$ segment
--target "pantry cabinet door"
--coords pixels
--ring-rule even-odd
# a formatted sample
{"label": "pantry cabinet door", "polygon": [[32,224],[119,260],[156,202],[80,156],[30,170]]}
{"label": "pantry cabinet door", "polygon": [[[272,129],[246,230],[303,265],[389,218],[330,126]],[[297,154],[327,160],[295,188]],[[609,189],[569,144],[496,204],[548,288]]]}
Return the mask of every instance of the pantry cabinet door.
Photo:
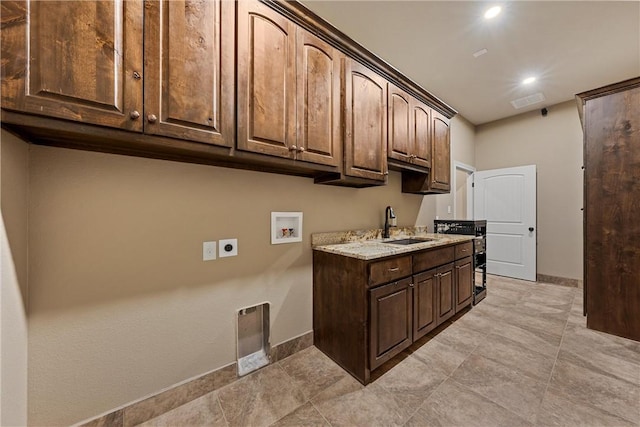
{"label": "pantry cabinet door", "polygon": [[254,1],[241,1],[237,3],[238,13],[238,136],[237,145],[239,149],[264,154],[282,157],[295,158],[296,99],[295,46],[296,27],[293,23],[265,5]]}
{"label": "pantry cabinet door", "polygon": [[135,131],[142,131],[143,55],[143,3],[138,1],[111,0],[107,1],[39,1],[21,2],[3,1],[2,55],[3,59],[2,92],[2,107],[34,114]]}
{"label": "pantry cabinet door", "polygon": [[235,76],[234,50],[235,36],[235,3],[222,0],[198,1],[194,0],[147,0],[145,4],[145,91],[144,132],[148,133],[224,146],[232,146],[235,139],[235,92],[234,88]]}

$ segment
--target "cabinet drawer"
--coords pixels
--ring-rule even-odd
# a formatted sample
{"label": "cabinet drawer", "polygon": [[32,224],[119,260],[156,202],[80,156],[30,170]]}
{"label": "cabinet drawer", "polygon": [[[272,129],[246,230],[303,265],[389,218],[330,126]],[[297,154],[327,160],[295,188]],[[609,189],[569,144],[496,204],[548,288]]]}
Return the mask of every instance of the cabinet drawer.
{"label": "cabinet drawer", "polygon": [[454,247],[452,246],[447,247],[424,252],[413,255],[413,264],[414,272],[419,272],[428,270],[454,261]]}
{"label": "cabinet drawer", "polygon": [[412,263],[411,256],[405,256],[403,257],[390,259],[373,263],[369,267],[369,285],[372,286],[389,282],[408,276],[412,274]]}
{"label": "cabinet drawer", "polygon": [[455,246],[455,260],[459,259],[464,258],[468,256],[471,256],[473,252],[473,243],[471,242],[467,242],[465,243],[459,244]]}

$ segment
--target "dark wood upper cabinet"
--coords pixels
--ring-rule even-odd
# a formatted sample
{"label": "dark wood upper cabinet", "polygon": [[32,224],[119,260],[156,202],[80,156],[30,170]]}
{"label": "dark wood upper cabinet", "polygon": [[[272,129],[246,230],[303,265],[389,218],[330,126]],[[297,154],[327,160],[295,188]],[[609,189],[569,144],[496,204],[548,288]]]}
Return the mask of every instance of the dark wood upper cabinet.
{"label": "dark wood upper cabinet", "polygon": [[264,4],[253,1],[239,1],[238,6],[237,32],[238,54],[238,134],[237,145],[239,149],[281,157],[292,157],[296,138],[296,75],[295,71],[296,63],[296,27],[292,22]]}
{"label": "dark wood upper cabinet", "polygon": [[397,160],[403,163],[395,163],[396,166],[404,164],[417,166],[426,169],[430,167],[431,147],[430,121],[431,109],[389,82],[388,89],[388,158]]}
{"label": "dark wood upper cabinet", "polygon": [[413,142],[411,136],[411,121],[412,115],[410,101],[410,96],[390,83],[388,89],[388,157],[402,161],[407,163],[411,163],[413,152]]}
{"label": "dark wood upper cabinet", "polygon": [[143,85],[143,2],[114,0],[110,1],[2,1],[2,54],[2,108],[133,131],[142,131]]}
{"label": "dark wood upper cabinet", "polygon": [[427,168],[431,166],[431,118],[433,114],[432,110],[422,103],[416,100],[412,106],[412,115],[413,121],[412,132],[414,143],[414,153],[413,164]]}
{"label": "dark wood upper cabinet", "polygon": [[381,77],[364,66],[350,59],[345,59],[344,63],[345,107],[344,112],[345,128],[344,145],[345,167],[344,173],[349,176],[384,182],[388,176],[386,159],[387,155],[387,82]]}
{"label": "dark wood upper cabinet", "polygon": [[145,24],[144,113],[145,133],[161,135],[231,147],[235,140],[234,86],[235,76],[234,45],[235,10],[233,2],[221,0],[201,1],[163,1],[145,1]]}
{"label": "dark wood upper cabinet", "polygon": [[444,115],[432,110],[432,166],[430,174],[430,189],[442,192],[450,192],[451,173],[450,140],[450,134],[449,121]]}
{"label": "dark wood upper cabinet", "polygon": [[336,167],[339,161],[340,135],[340,54],[336,49],[291,22],[264,4],[251,1],[238,2],[238,148],[242,150]]}
{"label": "dark wood upper cabinet", "polygon": [[333,166],[338,166],[340,160],[341,138],[340,69],[342,56],[337,50],[302,28],[298,28],[296,41],[297,77],[297,139],[296,159],[305,161]]}

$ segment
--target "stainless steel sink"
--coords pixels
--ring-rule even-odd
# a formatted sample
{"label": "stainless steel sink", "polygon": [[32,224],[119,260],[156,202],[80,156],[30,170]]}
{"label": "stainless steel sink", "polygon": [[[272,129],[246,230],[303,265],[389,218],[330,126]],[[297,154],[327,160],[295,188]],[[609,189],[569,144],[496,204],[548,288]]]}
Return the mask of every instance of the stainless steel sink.
{"label": "stainless steel sink", "polygon": [[406,239],[402,239],[386,241],[382,242],[383,243],[401,245],[409,245],[427,242],[436,240],[432,238],[404,238]]}

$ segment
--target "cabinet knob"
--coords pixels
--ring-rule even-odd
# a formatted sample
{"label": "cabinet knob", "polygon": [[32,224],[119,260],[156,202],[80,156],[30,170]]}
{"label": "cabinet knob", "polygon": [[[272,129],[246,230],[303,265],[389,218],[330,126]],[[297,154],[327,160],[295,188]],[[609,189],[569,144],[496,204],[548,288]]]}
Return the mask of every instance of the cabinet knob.
{"label": "cabinet knob", "polygon": [[386,176],[387,175],[389,175],[389,173],[390,172],[386,171],[382,174]]}
{"label": "cabinet knob", "polygon": [[389,272],[395,272],[399,271],[399,267],[395,267],[393,268],[389,268]]}
{"label": "cabinet knob", "polygon": [[139,80],[141,79],[141,76],[139,72],[138,71],[134,71],[133,74],[134,79]]}
{"label": "cabinet knob", "polygon": [[300,152],[304,152],[305,150],[305,148],[303,147],[299,147],[297,151]]}
{"label": "cabinet knob", "polygon": [[139,118],[140,117],[140,113],[136,110],[134,110],[130,112],[130,118],[133,120],[135,120]]}
{"label": "cabinet knob", "polygon": [[410,283],[409,286],[410,287],[414,287],[414,283]]}
{"label": "cabinet knob", "polygon": [[297,151],[298,149],[299,148],[295,145],[293,145],[289,147],[289,150],[292,151]]}
{"label": "cabinet knob", "polygon": [[149,123],[155,123],[157,120],[157,116],[153,114],[149,114],[147,118]]}

